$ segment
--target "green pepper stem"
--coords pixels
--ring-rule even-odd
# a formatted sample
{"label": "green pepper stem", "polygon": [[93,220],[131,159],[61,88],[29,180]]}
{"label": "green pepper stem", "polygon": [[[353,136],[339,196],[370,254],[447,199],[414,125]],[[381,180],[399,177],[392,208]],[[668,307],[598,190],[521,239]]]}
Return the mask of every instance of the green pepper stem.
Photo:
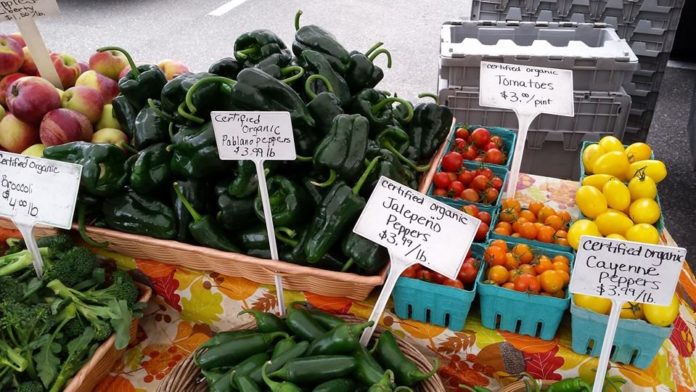
{"label": "green pepper stem", "polygon": [[302,14],[302,10],[298,10],[294,18],[294,26],[296,31],[298,31],[300,28],[300,18]]}
{"label": "green pepper stem", "polygon": [[281,231],[276,231],[275,235],[277,240],[289,246],[294,247],[298,245],[299,241],[292,239],[293,236],[286,237],[286,234]]}
{"label": "green pepper stem", "polygon": [[281,233],[285,234],[286,235],[291,238],[293,238],[296,236],[296,232],[293,230],[287,227],[279,227],[275,229],[276,233],[276,234]]}
{"label": "green pepper stem", "polygon": [[154,111],[157,115],[166,120],[171,122],[173,120],[171,116],[168,114],[162,111],[157,105],[155,100],[151,98],[148,98],[147,103],[148,103],[148,107]]}
{"label": "green pepper stem", "polygon": [[427,98],[425,97],[431,98],[434,100],[436,104],[439,104],[439,97],[432,93],[422,93],[418,95],[418,98]]}
{"label": "green pepper stem", "polygon": [[139,151],[125,141],[122,141],[117,144],[117,147],[121,148],[129,152],[133,153],[137,153]]}
{"label": "green pepper stem", "polygon": [[106,47],[102,47],[96,50],[98,52],[111,51],[116,51],[122,53],[126,58],[128,62],[131,69],[129,73],[133,73],[136,78],[141,74],[137,67],[131,55],[124,49],[119,47],[113,46],[108,46]]}
{"label": "green pepper stem", "polygon": [[360,190],[367,180],[369,176],[375,168],[377,164],[380,159],[380,155],[371,160],[365,171],[363,172],[361,176],[352,189],[353,194],[356,195],[360,192]]}
{"label": "green pepper stem", "polygon": [[376,104],[372,108],[372,113],[376,115],[386,106],[391,104],[395,102],[399,102],[407,107],[407,115],[404,119],[404,122],[410,122],[412,118],[414,113],[412,103],[404,99],[396,97],[390,97],[384,99]]}
{"label": "green pepper stem", "polygon": [[321,81],[325,86],[329,92],[333,93],[334,91],[333,87],[329,80],[325,76],[318,74],[313,74],[306,79],[304,87],[305,88],[305,92],[310,99],[314,99],[317,95],[312,88],[312,83],[317,80]]}
{"label": "green pepper stem", "polygon": [[385,54],[387,57],[387,68],[391,68],[392,62],[392,58],[390,52],[386,49],[384,48],[380,48],[369,55],[368,58],[371,62],[375,62],[373,60],[381,54]]}
{"label": "green pepper stem", "polygon": [[425,172],[430,168],[430,164],[419,166],[411,160],[407,158],[396,149],[390,141],[383,141],[382,146],[391,152],[401,161],[412,169],[418,172]]}
{"label": "green pepper stem", "polygon": [[109,245],[109,241],[99,242],[92,239],[86,232],[85,215],[86,215],[85,206],[81,203],[79,203],[78,208],[78,232],[82,240],[89,245],[93,247],[100,248],[104,248]]}
{"label": "green pepper stem", "polygon": [[343,266],[341,269],[341,272],[345,272],[347,271],[354,265],[355,261],[353,258],[350,258]]}
{"label": "green pepper stem", "polygon": [[212,83],[217,82],[221,82],[233,86],[237,83],[235,80],[228,78],[220,76],[211,76],[199,80],[191,86],[187,92],[185,99],[186,105],[191,113],[195,114],[197,109],[193,103],[193,93],[197,90],[202,86]]}
{"label": "green pepper stem", "polygon": [[183,194],[177,181],[173,185],[174,190],[178,198],[192,217],[196,222],[201,221],[202,217],[194,208],[189,201]]}
{"label": "green pepper stem", "polygon": [[426,373],[420,372],[422,371],[415,372],[417,377],[418,378],[422,380],[428,379],[429,378],[436,374],[440,366],[440,362],[438,358],[434,358],[432,365],[433,369],[430,371]]}
{"label": "green pepper stem", "polygon": [[394,392],[402,392],[400,391],[409,392],[413,392],[413,389],[409,387],[405,386],[399,386],[392,391]]}
{"label": "green pepper stem", "polygon": [[337,174],[335,170],[331,169],[330,168],[329,177],[326,181],[322,182],[318,182],[313,180],[310,181],[311,184],[317,187],[324,188],[328,187],[332,185],[333,185],[337,178]]}
{"label": "green pepper stem", "polygon": [[376,42],[375,44],[366,51],[364,55],[367,56],[368,56],[375,50],[383,45],[383,42]]}
{"label": "green pepper stem", "polygon": [[202,124],[206,121],[204,119],[189,113],[185,111],[185,102],[181,102],[177,109],[177,113],[182,117],[185,119],[196,123]]}
{"label": "green pepper stem", "polygon": [[250,47],[245,49],[241,50],[235,52],[236,56],[244,60],[248,58],[248,54],[254,54],[258,52],[258,48],[254,47]]}
{"label": "green pepper stem", "polygon": [[290,84],[302,77],[306,71],[300,66],[294,65],[292,66],[285,67],[280,70],[281,75],[286,75],[295,72],[291,77],[280,80],[286,84]]}
{"label": "green pepper stem", "polygon": [[272,363],[269,361],[262,366],[262,377],[265,384],[273,391],[279,391],[281,384],[280,382],[277,382],[270,379],[267,372],[267,366]]}
{"label": "green pepper stem", "polygon": [[311,162],[313,159],[314,158],[310,156],[306,156],[296,155],[296,160],[300,162]]}
{"label": "green pepper stem", "polygon": [[170,141],[174,136],[173,129],[174,123],[173,121],[169,121],[168,128],[168,134],[170,138]]}
{"label": "green pepper stem", "polygon": [[[363,323],[350,325],[349,330],[350,328],[350,333],[353,335],[358,335],[362,333],[365,329],[374,325],[374,321],[368,321]],[[351,258],[349,261],[352,260]]]}

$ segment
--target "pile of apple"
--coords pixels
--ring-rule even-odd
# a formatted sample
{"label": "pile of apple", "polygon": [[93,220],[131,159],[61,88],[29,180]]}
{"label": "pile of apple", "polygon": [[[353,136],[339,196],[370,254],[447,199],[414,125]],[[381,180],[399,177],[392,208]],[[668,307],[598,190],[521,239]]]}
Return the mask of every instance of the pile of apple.
{"label": "pile of apple", "polygon": [[[128,138],[113,114],[111,101],[119,93],[118,80],[130,70],[127,60],[121,53],[114,51],[97,52],[90,57],[88,63],[80,62],[72,56],[64,53],[51,52],[50,57],[57,72],[64,90],[57,88],[40,76],[31,54],[19,32],[8,35],[0,35],[0,122],[0,147],[6,151],[41,157],[45,146],[57,145],[75,141],[90,141],[94,143],[128,143]],[[169,79],[181,73],[190,71],[184,64],[171,60],[163,60],[159,65]]]}

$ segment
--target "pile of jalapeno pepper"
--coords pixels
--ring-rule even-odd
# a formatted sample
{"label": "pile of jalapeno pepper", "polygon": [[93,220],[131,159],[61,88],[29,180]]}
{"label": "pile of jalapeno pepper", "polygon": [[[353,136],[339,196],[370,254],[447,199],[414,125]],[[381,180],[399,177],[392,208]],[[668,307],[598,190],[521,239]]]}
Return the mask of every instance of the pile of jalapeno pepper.
{"label": "pile of jalapeno pepper", "polygon": [[273,31],[255,30],[241,35],[234,43],[234,55],[212,64],[207,72],[181,74],[168,82],[157,65],[137,65],[125,50],[115,47],[98,49],[124,52],[132,68],[119,82],[120,93],[113,101],[114,114],[131,140],[122,146],[76,142],[45,148],[44,157],[83,165],[78,211],[80,227],[87,224],[135,234],[190,243],[270,259],[270,254],[255,166],[251,161],[220,161],[209,113],[214,110],[286,111],[290,112],[298,160],[265,162],[272,213],[282,260],[326,269],[374,275],[387,263],[387,250],[351,232],[380,175],[416,189],[418,177],[448,133],[452,118],[451,110],[434,102],[416,104],[375,88],[385,74],[373,60],[383,54],[391,67],[391,54],[378,43],[364,53],[346,50],[332,34],[315,25],[300,26],[298,11],[294,41],[289,47]]}
{"label": "pile of jalapeno pepper", "polygon": [[235,391],[246,392],[258,392],[262,391],[283,392],[311,391],[316,392],[348,392],[361,391],[376,392],[407,391],[436,372],[437,365],[429,372],[421,371],[400,349],[393,335],[389,332],[382,333],[371,348],[364,348],[359,342],[362,331],[373,323],[348,324],[344,320],[318,310],[292,305],[285,318],[254,310],[246,310],[256,319],[256,328],[252,330],[239,330],[218,333],[195,352],[194,360],[211,392]]}

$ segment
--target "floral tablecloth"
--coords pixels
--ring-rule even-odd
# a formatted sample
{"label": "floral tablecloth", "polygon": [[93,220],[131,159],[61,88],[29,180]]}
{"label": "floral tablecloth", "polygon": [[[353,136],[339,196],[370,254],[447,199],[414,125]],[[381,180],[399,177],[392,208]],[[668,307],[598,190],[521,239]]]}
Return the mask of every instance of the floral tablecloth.
{"label": "floral tablecloth", "polygon": [[[216,331],[231,329],[250,320],[245,316],[236,316],[241,310],[251,308],[267,311],[275,309],[277,298],[273,287],[257,284],[245,279],[226,276],[215,273],[189,270],[151,260],[143,260],[110,254],[125,269],[138,269],[150,279],[158,296],[152,302],[140,324],[136,343],[130,346],[121,360],[114,367],[111,374],[97,387],[97,391],[152,391],[179,361],[190,354]],[[514,379],[508,375],[525,371],[537,378],[555,380],[579,375],[591,382],[598,359],[574,353],[570,348],[571,336],[569,319],[565,321],[554,340],[548,341],[482,327],[475,304],[463,331],[456,332],[439,327],[410,320],[401,320],[388,310],[380,323],[416,344],[427,356],[439,358],[442,364],[440,375],[453,392],[458,384],[483,385],[493,389]],[[680,315],[675,323],[672,335],[664,343],[653,363],[645,370],[613,363],[607,375],[620,376],[628,381],[622,391],[668,391],[691,392],[696,390],[696,359],[693,355],[696,330],[696,280],[686,265],[680,277],[678,292],[681,299]],[[525,201],[537,200],[568,209],[574,209],[575,182],[525,175],[521,175],[517,197]],[[364,301],[319,296],[308,292],[286,292],[286,302],[305,300],[317,307],[331,312],[368,318],[377,293]],[[663,241],[675,245],[667,233]]]}

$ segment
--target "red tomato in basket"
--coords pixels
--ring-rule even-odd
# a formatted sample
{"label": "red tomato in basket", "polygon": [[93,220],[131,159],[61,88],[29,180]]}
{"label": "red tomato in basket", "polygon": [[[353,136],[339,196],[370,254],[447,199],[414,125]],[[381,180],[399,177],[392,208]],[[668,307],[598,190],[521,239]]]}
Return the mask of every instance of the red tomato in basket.
{"label": "red tomato in basket", "polygon": [[490,142],[491,136],[490,132],[484,128],[477,128],[472,132],[470,137],[472,142],[478,146],[482,148],[486,146]]}
{"label": "red tomato in basket", "polygon": [[463,159],[462,155],[458,152],[454,151],[450,151],[443,157],[442,164],[442,169],[449,172],[458,172],[462,165]]}

